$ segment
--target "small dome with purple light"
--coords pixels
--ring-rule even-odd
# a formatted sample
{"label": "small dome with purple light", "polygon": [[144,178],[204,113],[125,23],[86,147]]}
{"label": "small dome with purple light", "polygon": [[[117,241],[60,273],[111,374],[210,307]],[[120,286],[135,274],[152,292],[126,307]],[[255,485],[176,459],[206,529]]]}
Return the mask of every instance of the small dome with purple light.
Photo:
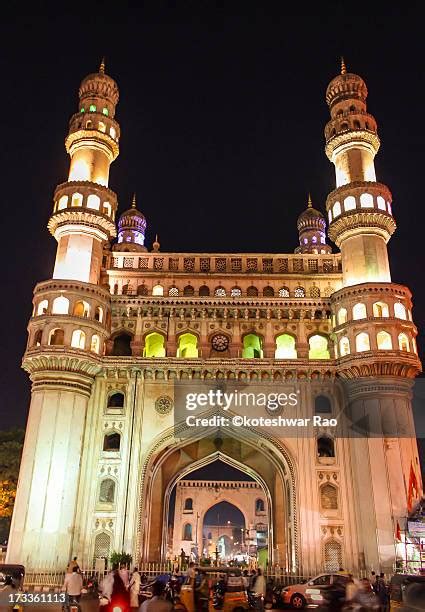
{"label": "small dome with purple light", "polygon": [[145,216],[136,208],[136,197],[134,193],[131,208],[123,212],[118,221],[118,242],[114,245],[113,250],[118,251],[126,251],[130,252],[141,251],[148,251],[144,245],[145,235],[147,222]]}
{"label": "small dome with purple light", "polygon": [[326,244],[326,222],[323,214],[318,210],[313,207],[310,194],[309,193],[307,207],[299,216],[297,222],[297,227],[299,234],[299,239],[300,245],[295,250],[296,253],[331,253],[331,247]]}

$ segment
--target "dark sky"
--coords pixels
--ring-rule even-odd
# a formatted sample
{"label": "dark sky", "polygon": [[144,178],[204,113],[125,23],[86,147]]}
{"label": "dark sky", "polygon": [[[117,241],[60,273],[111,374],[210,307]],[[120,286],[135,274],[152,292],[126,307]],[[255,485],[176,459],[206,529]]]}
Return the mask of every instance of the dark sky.
{"label": "dark sky", "polygon": [[0,29],[2,164],[3,330],[0,355],[3,408],[2,427],[25,424],[30,382],[20,369],[34,284],[52,275],[56,243],[46,230],[55,185],[66,180],[69,161],[63,146],[69,117],[76,111],[79,80],[97,68],[102,55],[106,56],[107,70],[119,83],[121,97],[117,112],[122,132],[120,156],[111,168],[110,187],[118,193],[121,211],[128,206],[133,191],[137,192],[139,205],[148,219],[148,246],[157,231],[164,251],[247,251],[292,252],[297,243],[296,221],[310,190],[315,204],[323,209],[327,193],[335,187],[333,168],[324,154],[323,129],[329,114],[323,97],[328,81],[339,72],[339,55],[344,54],[349,69],[365,77],[369,90],[369,110],[377,118],[382,147],[376,161],[378,179],[389,185],[394,197],[393,209],[399,228],[389,244],[393,279],[411,287],[415,297],[414,320],[425,330],[425,292],[423,280],[423,220],[424,66],[423,26],[413,2],[409,13],[394,10],[388,2],[380,15],[371,15],[371,5],[360,4],[365,12],[353,17],[343,3],[320,3],[318,15],[297,16],[285,14],[285,3],[243,2],[212,3],[208,2],[142,3],[139,11],[127,10],[125,4],[78,3],[79,14],[61,14],[61,2],[30,16],[20,4],[20,14],[3,14]]}

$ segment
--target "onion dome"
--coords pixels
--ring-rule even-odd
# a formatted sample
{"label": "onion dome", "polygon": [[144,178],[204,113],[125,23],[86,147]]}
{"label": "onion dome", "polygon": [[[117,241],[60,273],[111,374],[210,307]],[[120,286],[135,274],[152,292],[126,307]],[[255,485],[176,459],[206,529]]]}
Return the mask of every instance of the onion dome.
{"label": "onion dome", "polygon": [[118,221],[118,243],[114,245],[113,250],[116,251],[126,251],[130,252],[143,251],[148,251],[144,245],[146,226],[147,224],[145,216],[136,208],[136,197],[134,193],[131,208],[123,212]]}
{"label": "onion dome", "polygon": [[330,82],[326,91],[326,101],[330,108],[339,102],[349,99],[356,99],[364,103],[368,95],[368,91],[364,80],[358,75],[347,72],[346,66],[343,58],[341,58],[341,73]]}
{"label": "onion dome", "polygon": [[331,247],[326,244],[326,222],[323,214],[312,206],[312,201],[309,193],[307,207],[299,216],[297,222],[297,227],[299,234],[299,238],[300,246],[295,249],[295,253],[331,253]]}
{"label": "onion dome", "polygon": [[119,92],[117,84],[110,76],[105,73],[105,63],[103,58],[98,72],[87,75],[82,81],[79,88],[80,106],[88,111],[91,105],[96,106],[96,101],[105,101],[111,117],[114,117],[114,111],[119,99]]}

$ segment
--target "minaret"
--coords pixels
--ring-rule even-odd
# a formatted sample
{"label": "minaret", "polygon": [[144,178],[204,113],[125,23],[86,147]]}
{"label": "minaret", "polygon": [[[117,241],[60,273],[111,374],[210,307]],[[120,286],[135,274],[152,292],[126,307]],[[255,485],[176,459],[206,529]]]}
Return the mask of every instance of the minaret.
{"label": "minaret", "polygon": [[120,216],[118,223],[118,241],[113,247],[113,251],[142,252],[148,251],[144,245],[146,228],[147,225],[145,216],[137,209],[136,200],[136,195],[134,193],[131,207]]}
{"label": "minaret", "polygon": [[299,246],[295,249],[295,253],[305,253],[324,254],[333,252],[331,247],[326,244],[326,222],[322,213],[318,210],[314,208],[312,204],[311,196],[309,193],[307,208],[299,215],[297,222],[297,227],[299,234]]}
{"label": "minaret", "polygon": [[28,325],[29,337],[22,367],[29,373],[32,382],[31,399],[15,505],[7,553],[8,562],[24,564],[27,569],[65,567],[75,548],[75,518],[80,467],[88,405],[95,376],[101,371],[101,356],[110,333],[110,293],[100,283],[103,247],[116,233],[114,218],[117,205],[116,195],[108,188],[109,166],[118,154],[119,125],[114,118],[119,91],[114,80],[105,73],[103,61],[99,71],[86,77],[81,83],[79,111],[71,118],[69,132],[65,142],[71,161],[68,181],[58,186],[54,196],[54,210],[49,222],[49,229],[58,242],[56,261],[52,279],[39,283],[34,289],[33,314]]}
{"label": "minaret", "polygon": [[47,226],[58,242],[58,246],[53,278],[64,279],[71,279],[98,284],[102,259],[102,245],[117,234],[114,221],[117,205],[116,194],[108,188],[110,164],[118,157],[120,129],[114,117],[119,94],[117,85],[113,79],[105,73],[105,66],[103,60],[98,72],[89,75],[82,80],[79,91],[79,110],[71,118],[65,145],[71,159],[68,181],[57,186],[54,196],[54,210]]}
{"label": "minaret", "polygon": [[396,227],[391,208],[392,197],[388,187],[376,180],[374,158],[380,146],[376,122],[373,116],[368,113],[366,108],[367,86],[360,76],[347,72],[343,58],[341,64],[341,73],[329,83],[326,93],[326,98],[331,114],[331,121],[325,126],[326,154],[335,167],[337,188],[329,194],[326,205],[329,221],[329,236],[341,250],[343,275],[344,286],[367,282],[390,282],[391,278],[386,244]]}

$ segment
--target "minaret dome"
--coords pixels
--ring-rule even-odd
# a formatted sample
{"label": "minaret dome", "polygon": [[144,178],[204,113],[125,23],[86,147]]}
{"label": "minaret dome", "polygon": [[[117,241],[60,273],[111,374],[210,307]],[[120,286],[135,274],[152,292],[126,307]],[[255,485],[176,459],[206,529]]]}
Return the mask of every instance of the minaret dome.
{"label": "minaret dome", "polygon": [[130,252],[141,251],[148,251],[144,245],[146,226],[147,225],[145,216],[136,208],[136,196],[134,193],[131,207],[127,210],[123,212],[118,221],[118,243],[114,245],[113,250],[118,251],[126,251]]}

